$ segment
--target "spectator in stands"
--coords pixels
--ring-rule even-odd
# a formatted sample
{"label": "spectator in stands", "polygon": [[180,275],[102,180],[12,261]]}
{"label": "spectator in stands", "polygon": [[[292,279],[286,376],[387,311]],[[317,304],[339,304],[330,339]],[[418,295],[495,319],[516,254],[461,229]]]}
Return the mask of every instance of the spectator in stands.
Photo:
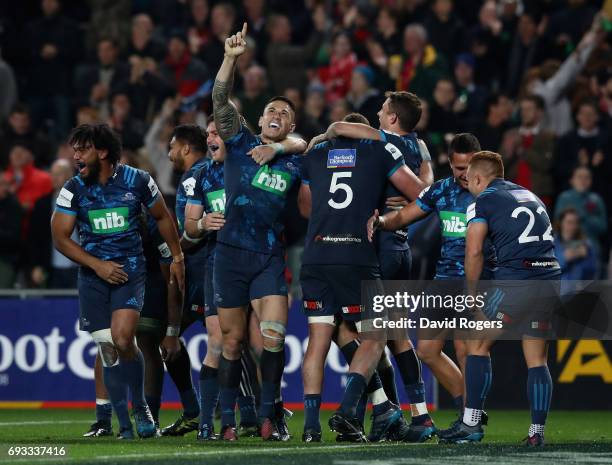
{"label": "spectator in stands", "polygon": [[288,18],[283,15],[274,15],[269,18],[267,28],[269,42],[266,52],[266,59],[272,92],[277,95],[286,88],[290,87],[305,88],[307,84],[306,65],[312,60],[322,44],[324,37],[325,20],[314,14],[313,19],[315,28],[307,43],[303,46],[291,44],[291,25]]}
{"label": "spectator in stands", "polygon": [[489,96],[486,101],[486,119],[478,124],[474,130],[474,135],[479,139],[482,149],[497,152],[501,145],[504,133],[509,129],[510,125],[509,121],[512,113],[512,101],[504,94],[495,93]]}
{"label": "spectator in stands", "polygon": [[159,63],[163,59],[166,53],[166,48],[162,42],[153,37],[154,25],[153,20],[146,14],[138,14],[132,18],[131,36],[125,57],[128,58],[134,54],[142,58],[151,58]]}
{"label": "spectator in stands", "polygon": [[194,0],[191,2],[190,15],[190,19],[187,32],[190,53],[193,55],[198,55],[204,46],[211,40],[212,35],[208,25],[209,9],[208,0]]}
{"label": "spectator in stands", "polygon": [[110,115],[110,97],[113,91],[128,80],[129,76],[129,67],[124,63],[119,62],[119,49],[118,44],[114,39],[104,38],[97,43],[97,53],[98,63],[81,68],[76,72],[75,79],[76,100],[78,106],[91,106],[97,110],[100,118],[105,119]]}
{"label": "spectator in stands", "polygon": [[594,172],[594,190],[603,194],[606,186],[609,182],[608,172],[610,163],[606,160],[605,153],[609,135],[606,130],[599,127],[599,116],[597,105],[594,101],[585,101],[580,103],[576,113],[577,129],[573,130],[559,140],[555,156],[555,165],[556,185],[558,190],[565,190],[568,186],[569,179],[576,166],[587,166]]}
{"label": "spectator in stands", "polygon": [[147,123],[151,122],[161,107],[162,103],[167,96],[174,96],[176,92],[172,84],[160,75],[157,62],[150,58],[142,58],[136,55],[132,55],[129,60],[129,79],[125,85],[125,89],[131,104],[131,113],[134,118]]}
{"label": "spectator in stands", "polygon": [[1,49],[0,52],[0,121],[6,118],[16,102],[18,97],[17,88],[15,77],[12,67],[7,63],[1,55]]}
{"label": "spectator in stands", "polygon": [[51,142],[42,134],[34,130],[31,122],[30,113],[27,107],[21,104],[17,104],[11,109],[7,123],[3,129],[0,138],[0,169],[5,168],[8,163],[8,157],[10,149],[17,144],[26,144],[31,148],[35,158],[35,165],[40,168],[44,168],[49,166],[53,155]]}
{"label": "spectator in stands", "polygon": [[334,122],[341,121],[343,120],[345,116],[349,114],[352,110],[349,104],[346,99],[339,99],[334,102],[331,106],[329,114],[329,122],[330,124]]}
{"label": "spectator in stands", "polygon": [[453,10],[453,0],[434,0],[431,6],[431,10],[423,22],[428,34],[429,40],[432,46],[439,52],[444,55],[447,61],[452,63],[455,56],[459,53],[465,50],[465,28],[463,22],[455,14]]}
{"label": "spectator in stands", "polygon": [[266,70],[262,67],[257,65],[253,65],[246,70],[243,76],[243,90],[237,96],[241,103],[242,109],[241,113],[249,124],[251,128],[256,129],[264,108],[272,96],[267,92],[267,81]]}
{"label": "spectator in stands", "polygon": [[441,139],[446,134],[453,134],[459,132],[461,124],[458,115],[458,110],[462,110],[465,106],[457,104],[456,94],[453,82],[448,78],[442,78],[436,82],[433,98],[433,103],[430,108],[430,113],[429,132],[438,134]]}
{"label": "spectator in stands", "polygon": [[198,56],[205,64],[211,72],[218,70],[223,60],[225,40],[232,34],[236,20],[236,8],[230,3],[222,2],[217,4],[212,8],[211,15],[211,37],[201,50]]}
{"label": "spectator in stands", "polygon": [[552,173],[555,138],[555,134],[542,128],[542,122],[544,114],[544,100],[538,96],[527,96],[520,101],[520,108],[521,126],[517,129],[511,129],[504,134],[501,148],[501,152],[506,168],[506,177],[511,180],[535,193],[549,208],[552,204],[554,189]]}
{"label": "spectator in stands", "polygon": [[592,181],[592,175],[590,169],[584,166],[575,167],[572,177],[570,181],[571,189],[564,191],[558,198],[555,208],[554,219],[559,219],[563,211],[571,208],[575,210],[579,216],[581,225],[584,232],[595,248],[597,256],[599,256],[601,236],[606,232],[608,224],[606,207],[601,196],[596,193],[591,191]]}
{"label": "spectator in stands", "polygon": [[485,88],[476,84],[474,80],[474,74],[475,60],[473,55],[466,53],[460,53],[455,60],[454,74],[455,82],[457,88],[459,105],[465,109],[458,108],[462,120],[463,128],[472,130],[477,123],[481,120],[485,110],[487,92]]}
{"label": "spectator in stands", "polygon": [[265,58],[265,51],[267,47],[267,39],[266,28],[267,24],[266,5],[266,0],[244,0],[242,2],[245,12],[246,20],[248,24],[248,35],[253,38],[255,44],[257,44],[257,61],[264,62]]}
{"label": "spectator in stands", "polygon": [[596,13],[596,8],[584,0],[568,0],[563,6],[551,15],[548,27],[546,33],[550,40],[554,40],[557,47],[562,47],[563,49],[572,48],[579,42],[584,32],[588,30],[592,23]]}
{"label": "spectator in stands", "polygon": [[580,218],[576,210],[568,208],[560,212],[560,213],[555,225],[555,254],[561,267],[562,272],[561,279],[566,280],[589,280],[596,279],[598,268],[598,258],[591,243],[582,230],[580,222]]}
{"label": "spectator in stands", "polygon": [[327,111],[325,99],[325,88],[319,84],[313,84],[308,87],[304,110],[306,115],[314,120],[319,125],[327,129]]}
{"label": "spectator in stands", "polygon": [[509,57],[507,70],[505,74],[506,78],[505,85],[505,89],[511,97],[516,97],[518,93],[522,78],[528,69],[541,62],[546,55],[546,40],[541,37],[544,22],[540,24],[542,18],[541,14],[534,9],[529,10],[525,10],[520,17]]}
{"label": "spectator in stands", "polygon": [[15,194],[23,210],[29,215],[36,201],[41,197],[52,191],[52,184],[50,175],[46,172],[38,169],[34,167],[32,152],[29,147],[25,145],[18,144],[13,146],[9,154],[10,164],[4,175],[9,183],[11,192]]}
{"label": "spectator in stands", "polygon": [[[28,237],[26,244],[28,251],[30,270],[30,282],[37,287],[46,287],[58,289],[76,288],[77,278],[77,268],[76,264],[57,251],[52,243],[50,220],[55,207],[55,201],[64,185],[73,175],[72,165],[66,159],[58,159],[53,164],[50,171],[53,187],[53,191],[37,200],[34,206],[30,219],[30,225]],[[78,234],[76,228],[71,238],[78,243]]]}
{"label": "spectator in stands", "polygon": [[291,100],[295,108],[295,122],[296,128],[295,132],[302,136],[305,140],[309,140],[325,131],[325,127],[319,124],[315,119],[305,112],[304,105],[304,99],[301,91],[296,88],[286,88],[282,94]]}
{"label": "spectator in stands", "polygon": [[28,97],[35,127],[41,127],[46,120],[51,120],[53,124],[51,131],[57,141],[66,136],[71,127],[71,107],[70,100],[72,89],[72,70],[82,54],[82,40],[76,23],[60,14],[60,0],[41,0],[43,18],[32,21],[28,26],[27,39],[29,47],[28,80]]}
{"label": "spectator in stands", "polygon": [[384,6],[379,9],[376,22],[376,32],[374,35],[374,40],[379,43],[387,56],[396,55],[401,54],[401,38],[398,27],[399,13],[387,6]]}
{"label": "spectator in stands", "polygon": [[191,55],[187,46],[187,40],[184,34],[179,31],[174,31],[171,36],[168,43],[168,53],[163,63],[160,68],[160,73],[164,78],[175,90],[179,94],[185,97],[190,95],[196,92],[202,83],[208,79],[209,74],[205,64],[197,58]]}
{"label": "spectator in stands", "polygon": [[118,90],[112,97],[111,115],[108,120],[108,125],[120,134],[123,146],[127,149],[136,150],[142,146],[145,130],[143,122],[131,116],[131,103],[125,90]]}
{"label": "spectator in stands", "polygon": [[157,174],[157,184],[164,195],[174,195],[176,191],[173,181],[173,168],[171,163],[168,158],[168,142],[173,129],[176,125],[176,115],[180,102],[180,98],[168,98],[164,103],[161,111],[153,121],[145,136],[145,152],[148,159],[154,167]]}
{"label": "spectator in stands", "polygon": [[404,54],[400,69],[398,84],[398,90],[407,90],[425,99],[431,103],[433,100],[433,92],[435,85],[439,79],[447,74],[447,62],[428,41],[427,31],[421,24],[410,24],[404,29],[403,44],[403,50]]}
{"label": "spectator in stands", "polygon": [[347,32],[341,31],[336,34],[332,40],[330,61],[328,66],[320,68],[319,73],[320,80],[326,86],[326,100],[332,104],[337,100],[345,97],[349,90],[351,83],[351,76],[353,70],[357,64],[357,56],[353,51],[350,37]]}
{"label": "spectator in stands", "polygon": [[377,88],[372,87],[374,76],[373,70],[369,67],[364,65],[355,67],[352,74],[350,90],[346,98],[353,108],[353,111],[360,113],[367,118],[371,125],[378,126],[378,112],[384,102],[385,98]]}
{"label": "spectator in stands", "polygon": [[524,84],[525,92],[541,96],[545,102],[545,113],[542,128],[553,131],[557,136],[562,136],[573,128],[573,123],[570,103],[566,93],[572,88],[575,81],[589,59],[593,51],[605,36],[605,31],[602,31],[600,18],[593,23],[592,29],[582,38],[575,51],[561,64],[555,60],[547,60],[533,72],[527,73]]}
{"label": "spectator in stands", "polygon": [[11,187],[5,173],[0,172],[0,289],[8,289],[14,286],[20,247],[21,228],[23,211],[17,199],[11,191]]}

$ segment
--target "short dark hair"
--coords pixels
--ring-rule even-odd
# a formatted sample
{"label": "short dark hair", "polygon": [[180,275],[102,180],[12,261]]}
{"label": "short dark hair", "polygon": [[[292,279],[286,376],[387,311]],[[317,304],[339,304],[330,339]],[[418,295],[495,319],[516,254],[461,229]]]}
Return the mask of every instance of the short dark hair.
{"label": "short dark hair", "polygon": [[98,45],[102,43],[103,42],[108,42],[114,47],[112,48],[118,49],[119,47],[119,42],[114,37],[104,36],[100,38],[99,38],[97,42]]}
{"label": "short dark hair", "polygon": [[485,105],[487,113],[487,116],[493,106],[498,105],[501,98],[508,98],[507,94],[496,92],[492,92],[494,93],[489,94],[485,101]]}
{"label": "short dark hair", "polygon": [[521,101],[529,101],[534,103],[538,109],[543,110],[544,110],[545,106],[545,102],[543,98],[539,95],[529,94],[522,98]]}
{"label": "short dark hair", "polygon": [[473,134],[469,133],[461,133],[455,135],[451,142],[449,146],[449,158],[453,158],[452,157],[454,153],[460,153],[462,154],[480,152],[481,148],[479,141]]}
{"label": "short dark hair", "polygon": [[204,132],[201,127],[195,124],[181,124],[183,125],[176,126],[173,131],[171,136],[184,143],[189,144],[196,152],[205,153],[207,149],[206,142],[206,138]]}
{"label": "short dark hair", "polygon": [[355,123],[359,123],[363,124],[370,125],[370,124],[367,118],[363,115],[355,112],[356,113],[351,113],[345,116],[343,119],[344,122]]}
{"label": "short dark hair", "polygon": [[403,131],[409,132],[413,131],[420,119],[422,111],[421,103],[419,99],[415,94],[405,91],[387,91],[384,96],[390,100],[389,106],[392,112],[396,113],[398,117],[400,126]]}
{"label": "short dark hair", "polygon": [[215,122],[214,114],[212,114],[207,117],[206,124],[207,126]]}
{"label": "short dark hair", "polygon": [[493,176],[497,178],[504,178],[504,167],[501,155],[491,151],[480,151],[475,153],[471,159],[469,165],[473,169],[479,169],[487,176]]}
{"label": "short dark hair", "polygon": [[101,123],[99,124],[82,124],[73,129],[69,137],[68,142],[72,147],[76,144],[84,145],[91,144],[98,150],[105,150],[108,152],[107,159],[111,164],[116,164],[120,159],[122,149],[121,138],[119,134],[111,128],[108,124]]}
{"label": "short dark hair", "polygon": [[294,104],[293,103],[288,97],[284,96],[275,96],[271,98],[270,98],[266,104],[265,106],[266,106],[276,101],[281,101],[289,105],[294,114],[296,113],[296,109]]}
{"label": "short dark hair", "polygon": [[25,104],[17,102],[11,107],[10,111],[10,115],[17,113],[22,114],[29,114],[29,108]]}

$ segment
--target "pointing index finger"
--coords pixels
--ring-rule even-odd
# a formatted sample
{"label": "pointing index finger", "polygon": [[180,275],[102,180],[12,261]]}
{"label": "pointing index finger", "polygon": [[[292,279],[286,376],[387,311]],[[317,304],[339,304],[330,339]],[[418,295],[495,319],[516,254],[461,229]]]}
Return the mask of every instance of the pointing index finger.
{"label": "pointing index finger", "polygon": [[242,32],[241,30],[242,38],[245,38],[247,33],[247,22],[244,22],[243,25]]}

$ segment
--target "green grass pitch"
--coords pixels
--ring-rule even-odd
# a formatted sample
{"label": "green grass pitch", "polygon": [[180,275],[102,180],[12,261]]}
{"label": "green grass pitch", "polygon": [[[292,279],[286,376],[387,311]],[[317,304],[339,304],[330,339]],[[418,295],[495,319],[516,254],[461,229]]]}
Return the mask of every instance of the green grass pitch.
{"label": "green grass pitch", "polygon": [[[438,445],[435,440],[418,445],[390,443],[359,445],[336,444],[332,433],[325,427],[325,443],[305,446],[301,441],[303,414],[297,411],[289,424],[293,437],[288,443],[263,442],[259,439],[240,439],[237,443],[196,442],[194,433],[181,438],[164,438],[144,440],[120,441],[113,438],[90,439],[81,437],[92,421],[94,412],[89,410],[0,410],[0,464],[40,464],[44,463],[89,464],[105,463],[154,465],[159,464],[214,464],[269,465],[281,463],[291,465],[315,465],[322,464],[345,465],[455,464],[478,465],[482,463],[513,464],[552,463],[559,465],[574,463],[612,464],[612,412],[578,411],[554,411],[550,414],[546,433],[547,447],[539,450],[526,449],[521,443],[529,424],[529,411],[489,411],[490,421],[483,443],[463,445]],[[38,446],[64,446],[68,454],[63,457],[17,457],[8,455],[9,446]],[[455,415],[450,411],[434,412],[433,417],[438,426],[446,428]],[[161,426],[171,423],[178,415],[178,411],[161,411]],[[322,424],[326,426],[330,412],[322,412]]]}

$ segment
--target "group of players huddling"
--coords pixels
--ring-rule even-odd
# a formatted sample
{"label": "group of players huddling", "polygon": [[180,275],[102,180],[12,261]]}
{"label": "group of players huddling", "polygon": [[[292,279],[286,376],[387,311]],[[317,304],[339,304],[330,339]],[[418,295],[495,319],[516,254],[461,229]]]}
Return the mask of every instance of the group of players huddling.
{"label": "group of players huddling", "polygon": [[[374,129],[363,116],[353,113],[308,144],[289,135],[294,129],[295,112],[289,98],[272,97],[259,120],[260,135],[252,134],[230,100],[236,61],[245,49],[246,26],[226,41],[224,59],[216,77],[213,92],[213,115],[205,131],[195,125],[176,126],[169,143],[169,159],[183,174],[178,187],[176,205],[178,229],[149,173],[120,163],[121,142],[107,125],[81,125],[69,137],[80,172],[61,189],[51,222],[56,249],[79,264],[80,327],[91,334],[99,349],[96,364],[96,421],[86,436],[110,436],[112,410],[120,423],[119,438],[135,437],[127,403],[130,391],[137,434],[142,438],[159,436],[159,413],[164,361],[181,397],[183,413],[175,423],[161,430],[162,435],[180,435],[197,430],[198,440],[236,440],[239,435],[282,441],[290,439],[281,393],[288,306],[281,216],[290,189],[299,185],[298,208],[309,221],[300,277],[310,338],[303,362],[305,424],[302,441],[321,442],[320,411],[325,360],[333,340],[349,363],[345,392],[339,407],[328,422],[340,442],[392,441],[423,442],[436,435],[442,443],[480,442],[487,419],[483,406],[493,378],[489,352],[494,340],[454,341],[458,365],[442,351],[444,338],[420,340],[417,351],[408,338],[392,341],[360,337],[362,325],[361,281],[408,280],[411,263],[406,226],[434,212],[441,218],[442,246],[435,280],[465,280],[469,288],[482,279],[558,279],[560,273],[554,257],[549,218],[540,199],[522,187],[505,180],[500,155],[482,150],[472,134],[457,134],[448,150],[453,176],[434,183],[429,154],[413,130],[422,114],[418,97],[407,92],[389,92],[379,114],[380,130]],[[526,444],[536,446],[544,444],[544,427],[552,393],[545,338],[523,338],[532,421]],[[449,429],[437,430],[427,410],[420,361],[424,361],[452,396],[460,415]],[[180,336],[190,324],[203,320],[208,333],[207,350],[200,372],[199,398],[192,383],[189,357]],[[400,408],[392,364],[384,351],[386,344],[395,358],[410,404],[411,421],[406,421]],[[468,226],[463,234],[443,228],[449,212],[460,216]],[[374,409],[370,434],[364,435],[364,418],[368,400]],[[216,435],[213,420],[219,403],[222,429]],[[527,260],[540,259],[546,266],[526,266]],[[80,244],[70,238],[76,224],[80,235]],[[241,415],[238,429],[235,414],[236,403]],[[259,393],[258,412],[253,395]]]}

